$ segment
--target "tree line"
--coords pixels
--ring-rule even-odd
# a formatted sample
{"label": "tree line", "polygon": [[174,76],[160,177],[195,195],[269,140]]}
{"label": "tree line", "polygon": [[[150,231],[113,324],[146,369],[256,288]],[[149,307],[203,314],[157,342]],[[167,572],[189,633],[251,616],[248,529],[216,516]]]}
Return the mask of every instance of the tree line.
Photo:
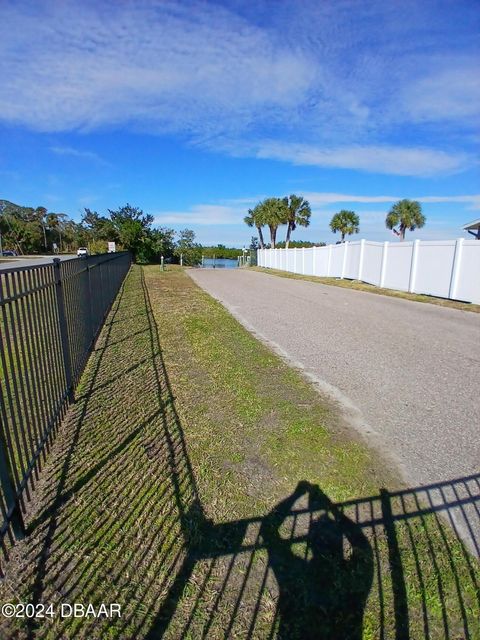
{"label": "tree line", "polygon": [[156,262],[163,256],[165,260],[178,262],[181,255],[183,264],[190,265],[201,263],[202,247],[195,240],[195,233],[187,228],[178,232],[166,227],[153,228],[153,215],[143,213],[142,209],[127,204],[114,210],[108,209],[105,216],[86,207],[79,223],[63,213],[50,212],[44,207],[27,207],[15,204],[6,200],[0,200],[0,231],[3,250],[11,250],[21,255],[52,253],[56,248],[59,252],[70,253],[74,252],[80,247],[87,247],[91,253],[106,253],[108,242],[115,242],[118,250],[127,250],[132,252],[136,261],[141,263]]}
{"label": "tree line", "polygon": [[[308,227],[310,223],[311,209],[309,202],[302,197],[293,194],[283,198],[267,198],[256,205],[253,209],[249,209],[243,221],[250,227],[256,227],[258,234],[258,248],[276,248],[294,246],[291,242],[291,234],[298,226]],[[389,229],[403,241],[407,230],[413,231],[424,226],[426,221],[419,202],[407,199],[396,202],[388,213],[385,220],[386,227]],[[353,210],[341,210],[333,215],[329,224],[332,233],[340,232],[341,242],[345,242],[345,237],[360,232],[360,218]],[[286,225],[286,234],[284,243],[276,243],[277,231],[281,225]],[[270,244],[266,245],[263,233],[264,226],[269,229],[270,237]],[[252,239],[252,244],[256,239]],[[301,246],[306,246],[303,242]]]}

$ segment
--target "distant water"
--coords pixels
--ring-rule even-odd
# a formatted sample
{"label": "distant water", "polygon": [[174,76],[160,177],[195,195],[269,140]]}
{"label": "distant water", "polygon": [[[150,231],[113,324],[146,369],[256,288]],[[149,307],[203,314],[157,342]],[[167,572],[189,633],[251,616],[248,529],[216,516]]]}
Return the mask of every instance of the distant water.
{"label": "distant water", "polygon": [[235,259],[222,259],[204,258],[203,263],[203,268],[213,268],[213,267],[222,269],[227,268],[238,268],[238,261]]}

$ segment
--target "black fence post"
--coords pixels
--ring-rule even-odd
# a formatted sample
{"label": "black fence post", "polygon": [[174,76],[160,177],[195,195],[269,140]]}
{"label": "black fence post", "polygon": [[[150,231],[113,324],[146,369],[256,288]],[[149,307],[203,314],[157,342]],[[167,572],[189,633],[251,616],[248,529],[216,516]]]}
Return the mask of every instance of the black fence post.
{"label": "black fence post", "polygon": [[95,336],[94,318],[94,314],[92,305],[93,301],[92,296],[91,267],[89,263],[90,257],[87,257],[87,271],[88,293],[88,298],[89,322],[90,333],[89,338],[89,344],[92,343]]}
{"label": "black fence post", "polygon": [[7,522],[10,521],[11,527],[14,535],[17,540],[22,540],[25,536],[25,527],[20,505],[16,495],[15,486],[8,456],[2,428],[0,436],[0,484],[3,493],[7,514],[11,514],[9,519],[7,515]]}
{"label": "black fence post", "polygon": [[61,262],[59,258],[53,258],[55,274],[55,282],[56,300],[62,349],[62,353],[65,373],[68,398],[70,402],[74,402],[74,397],[73,376],[71,359],[69,341],[67,320],[66,317],[64,296],[62,288]]}

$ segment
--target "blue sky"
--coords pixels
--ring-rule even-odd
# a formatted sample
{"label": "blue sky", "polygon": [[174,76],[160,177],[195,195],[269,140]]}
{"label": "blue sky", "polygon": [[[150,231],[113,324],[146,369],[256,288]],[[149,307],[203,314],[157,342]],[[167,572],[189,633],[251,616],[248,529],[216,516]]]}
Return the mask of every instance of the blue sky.
{"label": "blue sky", "polygon": [[409,237],[438,240],[463,236],[461,225],[480,216],[480,192],[478,159],[480,95],[480,5],[477,0],[370,1],[342,0],[240,2],[136,1],[94,2],[1,0],[0,76],[3,84],[0,105],[0,197],[25,205],[43,206],[79,219],[84,206],[102,212],[128,202],[154,215],[158,225],[194,229],[200,242],[241,246],[249,241],[253,231],[243,224],[244,214],[261,198],[295,193],[309,198],[313,212],[310,228],[296,231],[293,238],[327,242],[338,239],[327,230],[331,215],[343,208],[353,209],[361,216],[360,236],[376,240],[393,239],[383,224],[386,213],[395,201],[403,197],[420,199],[428,225]]}

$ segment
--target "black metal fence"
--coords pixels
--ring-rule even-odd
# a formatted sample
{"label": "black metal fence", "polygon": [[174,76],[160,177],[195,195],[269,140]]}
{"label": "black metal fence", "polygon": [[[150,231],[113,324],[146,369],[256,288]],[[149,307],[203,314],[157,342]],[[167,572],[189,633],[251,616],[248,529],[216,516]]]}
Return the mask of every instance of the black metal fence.
{"label": "black metal fence", "polygon": [[2,522],[0,530],[0,542],[5,553],[7,539],[22,538],[25,532],[23,514],[37,479],[42,460],[57,427],[74,397],[74,390],[86,365],[88,357],[109,310],[131,265],[131,255],[127,252],[92,256],[85,259],[54,260],[49,264],[20,268],[12,268],[0,271],[0,505]]}

